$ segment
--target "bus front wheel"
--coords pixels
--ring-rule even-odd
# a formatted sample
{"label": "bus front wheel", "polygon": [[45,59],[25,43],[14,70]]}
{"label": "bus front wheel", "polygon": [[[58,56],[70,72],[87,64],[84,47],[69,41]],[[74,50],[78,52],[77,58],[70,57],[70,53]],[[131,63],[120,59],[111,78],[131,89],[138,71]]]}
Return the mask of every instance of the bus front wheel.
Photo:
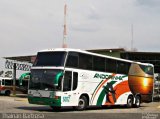
{"label": "bus front wheel", "polygon": [[81,111],[86,109],[87,107],[87,103],[88,105],[87,101],[88,102],[86,97],[84,96],[82,96],[79,98],[78,105],[76,108],[77,110]]}

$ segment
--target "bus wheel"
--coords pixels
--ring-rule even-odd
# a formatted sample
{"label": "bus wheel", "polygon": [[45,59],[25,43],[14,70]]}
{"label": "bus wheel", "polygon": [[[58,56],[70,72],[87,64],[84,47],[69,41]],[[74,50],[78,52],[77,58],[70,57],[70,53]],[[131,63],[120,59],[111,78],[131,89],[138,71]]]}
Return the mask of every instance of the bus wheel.
{"label": "bus wheel", "polygon": [[75,108],[80,111],[81,111],[86,109],[88,104],[87,102],[88,102],[86,97],[85,96],[81,96],[78,102],[78,106]]}
{"label": "bus wheel", "polygon": [[130,108],[133,106],[133,97],[131,96],[129,96],[127,100],[127,107]]}
{"label": "bus wheel", "polygon": [[5,95],[8,96],[10,96],[10,92],[11,93],[8,89],[6,92],[5,90]]}
{"label": "bus wheel", "polygon": [[140,96],[136,96],[135,101],[135,105],[133,105],[137,108],[141,107],[140,106],[141,100]]}

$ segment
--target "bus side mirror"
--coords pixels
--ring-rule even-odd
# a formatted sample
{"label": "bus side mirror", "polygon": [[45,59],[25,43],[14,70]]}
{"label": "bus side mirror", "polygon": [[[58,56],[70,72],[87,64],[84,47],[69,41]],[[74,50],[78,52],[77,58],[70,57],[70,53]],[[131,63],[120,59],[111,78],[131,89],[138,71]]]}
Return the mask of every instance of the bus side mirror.
{"label": "bus side mirror", "polygon": [[30,79],[31,73],[29,72],[22,74],[19,79],[19,85],[22,86],[22,81],[25,79]]}
{"label": "bus side mirror", "polygon": [[58,85],[60,81],[61,79],[62,81],[63,73],[64,72],[59,72],[55,77],[54,82],[54,86],[58,86]]}

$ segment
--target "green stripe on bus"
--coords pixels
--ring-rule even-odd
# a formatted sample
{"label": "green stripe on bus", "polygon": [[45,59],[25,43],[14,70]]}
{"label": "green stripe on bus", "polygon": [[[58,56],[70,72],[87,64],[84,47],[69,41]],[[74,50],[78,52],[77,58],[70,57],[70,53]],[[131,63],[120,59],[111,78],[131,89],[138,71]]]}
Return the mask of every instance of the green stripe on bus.
{"label": "green stripe on bus", "polygon": [[37,104],[44,105],[57,106],[61,106],[61,97],[57,98],[59,99],[49,98],[35,97],[28,96],[28,100],[30,104]]}
{"label": "green stripe on bus", "polygon": [[94,91],[93,94],[92,99],[93,97],[95,93],[95,92],[99,86],[103,81],[102,79],[101,81],[97,86]]}
{"label": "green stripe on bus", "polygon": [[97,99],[97,104],[98,106],[102,105],[103,100],[105,95],[106,95],[105,90],[103,89],[99,96],[98,101]]}
{"label": "green stripe on bus", "polygon": [[[99,106],[102,105],[103,100],[106,94],[104,87],[103,90],[101,92],[97,101],[97,105]],[[117,82],[118,81],[112,81],[110,82],[113,86],[113,84]],[[108,88],[107,84],[105,87],[106,88]]]}

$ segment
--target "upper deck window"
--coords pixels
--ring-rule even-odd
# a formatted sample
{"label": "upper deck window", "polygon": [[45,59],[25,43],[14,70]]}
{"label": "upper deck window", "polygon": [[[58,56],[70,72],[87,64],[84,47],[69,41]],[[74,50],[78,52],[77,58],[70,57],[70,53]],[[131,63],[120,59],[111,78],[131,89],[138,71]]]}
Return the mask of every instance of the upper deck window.
{"label": "upper deck window", "polygon": [[64,66],[65,56],[66,58],[66,52],[39,52],[37,55],[37,57],[33,65],[34,66]]}
{"label": "upper deck window", "polygon": [[79,64],[78,62],[79,60],[78,61],[79,57],[79,54],[75,52],[69,52],[66,65],[67,67],[71,67],[78,68]]}

